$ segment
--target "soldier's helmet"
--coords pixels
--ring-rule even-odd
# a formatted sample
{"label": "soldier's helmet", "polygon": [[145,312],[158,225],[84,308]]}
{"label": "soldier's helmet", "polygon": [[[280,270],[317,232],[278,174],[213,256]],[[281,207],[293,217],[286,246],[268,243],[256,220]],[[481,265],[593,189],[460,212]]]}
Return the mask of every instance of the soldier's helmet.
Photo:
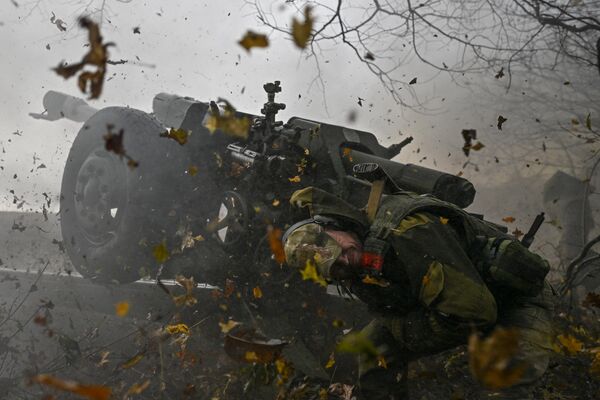
{"label": "soldier's helmet", "polygon": [[312,219],[298,223],[292,226],[285,234],[283,238],[284,248],[287,264],[293,268],[302,269],[306,267],[307,263],[313,262],[318,272],[324,279],[331,279],[330,271],[331,267],[342,252],[340,245],[330,236],[324,230],[324,224],[316,222]]}

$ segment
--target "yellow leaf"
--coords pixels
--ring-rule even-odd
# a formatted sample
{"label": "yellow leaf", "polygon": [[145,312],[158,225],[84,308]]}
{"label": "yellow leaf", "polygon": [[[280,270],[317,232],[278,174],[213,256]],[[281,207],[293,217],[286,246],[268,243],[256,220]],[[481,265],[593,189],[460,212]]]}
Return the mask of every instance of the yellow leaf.
{"label": "yellow leaf", "polygon": [[259,289],[261,288],[257,286],[253,288],[253,296],[257,299],[258,299],[262,298],[263,294],[261,289]]}
{"label": "yellow leaf", "polygon": [[291,178],[288,178],[289,182],[295,183],[299,183],[301,180],[300,176],[297,175]]}
{"label": "yellow leaf", "polygon": [[115,312],[117,316],[121,317],[125,317],[128,313],[130,308],[130,304],[126,301],[121,301],[123,302],[116,303],[115,306]]}
{"label": "yellow leaf", "polygon": [[219,322],[219,326],[221,330],[221,332],[225,334],[229,333],[232,329],[239,325],[239,322],[235,321],[230,319],[227,323],[223,323]]}
{"label": "yellow leaf", "polygon": [[600,352],[596,352],[592,361],[590,368],[590,373],[594,376],[598,378],[600,378]]}
{"label": "yellow leaf", "polygon": [[382,368],[387,369],[387,363],[383,355],[379,355],[377,358],[377,365]]}
{"label": "yellow leaf", "polygon": [[306,6],[304,10],[304,15],[305,19],[304,22],[300,22],[295,18],[293,18],[292,23],[292,33],[293,39],[295,43],[299,48],[304,49],[307,45],[312,32],[313,24],[314,20],[311,15],[312,10],[310,6]]}
{"label": "yellow leaf", "polygon": [[188,131],[185,130],[180,128],[178,129],[172,128],[168,131],[164,132],[160,134],[160,137],[166,137],[174,140],[181,145],[187,144],[187,140],[189,135]]}
{"label": "yellow leaf", "polygon": [[131,386],[128,390],[126,394],[126,396],[128,396],[140,394],[150,386],[151,381],[149,379],[140,384],[136,383]]}
{"label": "yellow leaf", "polygon": [[345,353],[365,355],[369,358],[374,359],[378,357],[379,353],[373,342],[369,338],[366,333],[358,331],[360,332],[351,332],[345,335],[336,347],[336,351]]}
{"label": "yellow leaf", "polygon": [[390,283],[384,280],[375,278],[369,275],[366,275],[362,280],[363,283],[382,287],[386,287],[390,286]]}
{"label": "yellow leaf", "polygon": [[121,369],[126,369],[130,368],[134,366],[142,360],[144,356],[144,353],[138,353],[128,360],[126,361],[122,364],[120,366]]}
{"label": "yellow leaf", "polygon": [[332,368],[335,364],[335,362],[334,353],[331,353],[327,362],[325,366],[326,369],[328,369]]}
{"label": "yellow leaf", "polygon": [[260,48],[265,48],[269,46],[269,41],[267,36],[263,34],[258,33],[248,30],[242,39],[238,42],[246,51],[250,52],[250,49],[255,47]]}
{"label": "yellow leaf", "polygon": [[324,278],[319,275],[316,269],[315,263],[311,260],[306,260],[306,264],[304,269],[300,271],[303,280],[311,280],[325,287],[328,285]]}
{"label": "yellow leaf", "polygon": [[567,334],[565,335],[561,334],[557,336],[559,342],[567,351],[570,355],[574,355],[582,350],[584,344],[571,335]]}
{"label": "yellow leaf", "polygon": [[473,376],[486,387],[493,390],[497,390],[509,387],[518,384],[528,366],[521,362],[517,363],[515,358],[518,352],[519,344],[519,331],[516,329],[507,329],[498,327],[487,337],[483,340],[475,333],[470,336],[468,341],[469,361],[470,370]]}
{"label": "yellow leaf", "polygon": [[169,257],[169,253],[166,246],[166,244],[163,240],[163,242],[153,247],[153,255],[157,262],[161,264],[162,264],[167,261]]}
{"label": "yellow leaf", "polygon": [[171,335],[175,334],[179,334],[190,335],[190,331],[188,326],[185,324],[177,324],[173,325],[167,325],[165,329],[167,333],[171,334]]}
{"label": "yellow leaf", "polygon": [[252,363],[259,362],[260,360],[257,354],[253,351],[247,351],[244,356],[245,360]]}
{"label": "yellow leaf", "polygon": [[190,165],[186,171],[186,172],[188,175],[193,176],[197,175],[198,171],[198,167],[194,165]]}
{"label": "yellow leaf", "polygon": [[205,126],[211,134],[219,130],[228,135],[236,138],[247,139],[251,123],[250,118],[243,116],[238,118],[236,115],[236,110],[227,100],[219,99],[219,102],[224,103],[224,110],[222,114],[218,107],[211,107],[210,114],[205,123]]}
{"label": "yellow leaf", "polygon": [[440,217],[439,218],[440,222],[445,225],[449,222],[449,219],[448,218]]}

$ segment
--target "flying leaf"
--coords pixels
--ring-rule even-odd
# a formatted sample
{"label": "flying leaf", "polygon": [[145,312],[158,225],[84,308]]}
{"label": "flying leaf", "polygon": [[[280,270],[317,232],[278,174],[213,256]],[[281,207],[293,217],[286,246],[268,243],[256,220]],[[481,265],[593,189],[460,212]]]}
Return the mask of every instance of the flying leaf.
{"label": "flying leaf", "polygon": [[414,77],[409,83],[409,85],[412,85],[417,83],[417,77]]}
{"label": "flying leaf", "polygon": [[183,324],[168,325],[165,327],[165,331],[170,335],[181,334],[188,336],[190,335],[190,331],[188,326],[187,325],[182,323]]}
{"label": "flying leaf", "polygon": [[369,275],[367,275],[361,281],[365,284],[374,285],[382,287],[389,287],[390,283],[384,280],[375,278]]}
{"label": "flying leaf", "polygon": [[50,12],[52,13],[50,20],[51,23],[57,26],[58,30],[62,32],[66,31],[67,25],[62,19],[57,19],[55,14],[54,12]]}
{"label": "flying leaf", "polygon": [[379,355],[377,358],[377,364],[380,368],[387,369],[387,364],[386,360],[383,355]]}
{"label": "flying leaf", "polygon": [[115,311],[116,315],[120,317],[124,317],[128,314],[130,307],[130,303],[127,301],[121,301],[123,302],[116,303],[115,306]]}
{"label": "flying leaf", "polygon": [[263,294],[261,289],[259,289],[261,288],[257,286],[253,288],[253,294],[254,298],[259,299],[263,297]]}
{"label": "flying leaf", "polygon": [[565,335],[561,334],[556,337],[558,341],[567,352],[567,353],[571,355],[575,355],[583,349],[583,343],[571,335],[567,334]]}
{"label": "flying leaf", "polygon": [[211,102],[209,116],[206,121],[205,126],[209,131],[210,133],[214,133],[217,129],[230,136],[241,139],[247,139],[251,123],[250,118],[243,116],[238,118],[236,115],[236,109],[226,100],[222,99],[218,99],[219,102],[224,104],[224,109],[221,115],[221,111],[215,102]]}
{"label": "flying leaf", "polygon": [[501,115],[498,116],[497,124],[497,128],[500,130],[502,130],[502,127],[503,123],[507,121],[507,118],[506,118]]}
{"label": "flying leaf", "polygon": [[261,361],[255,351],[249,351],[245,353],[245,360],[248,362],[253,363],[257,363]]}
{"label": "flying leaf", "polygon": [[333,367],[335,364],[335,359],[333,351],[329,356],[328,360],[325,366],[325,369],[329,369]]}
{"label": "flying leaf", "polygon": [[198,167],[194,165],[190,165],[185,172],[191,176],[193,176],[197,175],[198,171],[199,171]]}
{"label": "flying leaf", "polygon": [[600,308],[600,294],[595,293],[593,292],[588,292],[582,304],[585,307],[589,308],[593,307]]}
{"label": "flying leaf", "polygon": [[64,391],[79,395],[92,400],[109,400],[111,396],[112,392],[110,387],[98,385],[86,385],[70,380],[62,380],[47,374],[41,374],[35,376],[31,379],[33,382],[45,385]]}
{"label": "flying leaf", "polygon": [[186,292],[184,295],[176,296],[173,297],[173,300],[178,307],[183,305],[188,306],[192,306],[196,304],[198,300],[193,296],[193,291],[196,286],[193,276],[186,278],[182,275],[176,275],[176,282],[180,284],[184,288]]}
{"label": "flying leaf", "polygon": [[489,336],[483,339],[476,333],[471,334],[468,341],[469,363],[470,370],[473,376],[487,388],[495,390],[506,388],[518,384],[527,367],[524,363],[516,361],[515,356],[517,355],[519,347],[519,333],[517,329],[507,329],[499,327],[494,330]]}
{"label": "flying leaf", "polygon": [[440,215],[439,219],[441,223],[441,224],[445,225],[448,224],[449,220],[448,218],[442,217]]}
{"label": "flying leaf", "polygon": [[464,140],[463,151],[464,153],[468,158],[472,144],[472,141],[477,138],[477,133],[475,129],[463,129],[461,133]]}
{"label": "flying leaf", "polygon": [[249,53],[251,48],[265,48],[269,46],[269,41],[266,35],[258,33],[248,30],[242,39],[238,43]]}
{"label": "flying leaf", "polygon": [[224,323],[219,322],[219,326],[221,330],[222,333],[227,334],[234,328],[240,324],[240,323],[231,319]]}
{"label": "flying leaf", "polygon": [[285,254],[282,242],[281,241],[282,233],[281,229],[272,227],[274,226],[269,225],[267,229],[268,240],[270,249],[273,255],[276,262],[281,265],[285,262]]}
{"label": "flying leaf", "polygon": [[292,36],[295,44],[301,49],[305,49],[311,36],[314,20],[311,15],[312,8],[310,6],[306,6],[304,10],[304,22],[300,22],[295,18],[292,19]]}
{"label": "flying leaf", "polygon": [[588,113],[586,117],[585,122],[587,129],[591,131],[592,130],[591,119],[591,113]]}
{"label": "flying leaf", "polygon": [[345,335],[337,345],[335,350],[338,352],[362,355],[375,360],[379,355],[379,353],[373,343],[364,332],[360,331],[358,332],[351,332]]}
{"label": "flying leaf", "polygon": [[148,379],[141,383],[142,384],[135,383],[130,387],[126,393],[125,397],[129,396],[136,395],[140,394],[150,386],[151,381]]}
{"label": "flying leaf", "polygon": [[472,145],[471,145],[470,149],[474,151],[478,151],[485,147],[485,145],[479,141]]}
{"label": "flying leaf", "polygon": [[129,359],[119,366],[120,369],[128,369],[134,366],[140,362],[144,357],[144,353],[140,352],[135,355]]}
{"label": "flying leaf", "polygon": [[128,161],[128,167],[133,168],[140,166],[138,162],[133,160],[126,152],[124,148],[123,142],[124,136],[124,131],[122,128],[117,134],[112,132],[114,126],[109,124],[107,127],[107,133],[102,137],[105,141],[105,150],[112,152],[116,154],[121,158],[125,157]]}
{"label": "flying leaf", "polygon": [[510,216],[502,218],[502,222],[503,221],[507,223],[512,223],[517,219],[513,218],[515,217]]}
{"label": "flying leaf", "polygon": [[364,58],[370,61],[374,61],[375,59],[374,55],[370,52],[367,52],[364,56]]}
{"label": "flying leaf", "polygon": [[159,134],[160,137],[166,137],[174,140],[181,145],[187,144],[187,140],[189,135],[188,131],[185,130],[180,128],[179,129],[171,128],[170,130]]}
{"label": "flying leaf", "polygon": [[316,269],[315,263],[310,259],[306,261],[305,269],[301,270],[300,272],[303,280],[310,280],[321,285],[322,286],[326,287],[327,283],[324,278],[319,275]]}
{"label": "flying leaf", "polygon": [[[81,18],[79,21],[80,26],[88,30],[88,37],[90,45],[90,50],[83,58],[81,62],[64,66],[62,62],[53,70],[63,78],[67,79],[82,71],[78,78],[78,86],[83,93],[88,93],[89,86],[90,99],[97,99],[100,95],[102,91],[106,69],[106,65],[109,58],[107,50],[108,46],[114,46],[114,43],[109,43],[103,44],[98,25],[94,22],[87,18]],[[94,72],[84,71],[83,69],[86,64],[97,68]]]}
{"label": "flying leaf", "polygon": [[496,73],[495,78],[495,79],[499,79],[503,77],[504,75],[504,70],[502,66],[501,69]]}
{"label": "flying leaf", "polygon": [[301,180],[300,176],[297,175],[291,178],[288,178],[289,182],[294,183],[299,183]]}
{"label": "flying leaf", "polygon": [[161,264],[165,263],[168,259],[170,255],[167,249],[166,244],[164,241],[163,242],[159,244],[154,246],[152,253],[156,261],[160,264]]}
{"label": "flying leaf", "polygon": [[515,230],[511,232],[513,236],[515,236],[518,240],[522,235],[523,237],[523,232],[521,231],[517,228],[515,228]]}

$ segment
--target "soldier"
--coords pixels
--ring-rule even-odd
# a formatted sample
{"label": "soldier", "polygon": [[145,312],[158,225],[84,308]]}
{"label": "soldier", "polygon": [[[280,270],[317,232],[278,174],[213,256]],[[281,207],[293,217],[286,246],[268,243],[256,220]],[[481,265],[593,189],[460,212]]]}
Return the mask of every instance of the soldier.
{"label": "soldier", "polygon": [[359,360],[359,390],[365,399],[398,399],[407,397],[406,373],[408,361],[445,350],[464,343],[474,329],[487,332],[497,325],[519,328],[519,351],[515,359],[528,366],[519,383],[529,383],[540,377],[547,367],[551,348],[551,292],[545,279],[550,267],[545,260],[529,251],[513,237],[504,233],[492,224],[471,215],[451,204],[432,197],[405,192],[383,197],[373,222],[369,223],[361,211],[337,197],[320,189],[309,187],[295,192],[290,201],[295,207],[307,207],[312,217],[292,225],[284,235],[283,240],[287,263],[294,268],[305,268],[307,262],[313,262],[319,274],[328,281],[333,281],[368,305],[376,317],[362,330],[386,359],[387,368],[378,367],[376,361],[368,359]]}

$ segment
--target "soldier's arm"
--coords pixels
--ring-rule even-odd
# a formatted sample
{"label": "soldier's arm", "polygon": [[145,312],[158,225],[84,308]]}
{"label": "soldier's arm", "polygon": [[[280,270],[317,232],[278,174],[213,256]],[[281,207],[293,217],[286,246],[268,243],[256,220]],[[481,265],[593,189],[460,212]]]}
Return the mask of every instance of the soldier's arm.
{"label": "soldier's arm", "polygon": [[423,213],[404,219],[391,238],[398,264],[389,268],[403,268],[407,273],[414,296],[418,298],[420,306],[406,315],[385,317],[384,323],[390,330],[396,339],[410,351],[421,352],[434,352],[463,342],[472,328],[485,329],[496,323],[497,313],[497,306],[494,298],[467,255],[461,235],[452,227],[451,222],[429,213]]}

